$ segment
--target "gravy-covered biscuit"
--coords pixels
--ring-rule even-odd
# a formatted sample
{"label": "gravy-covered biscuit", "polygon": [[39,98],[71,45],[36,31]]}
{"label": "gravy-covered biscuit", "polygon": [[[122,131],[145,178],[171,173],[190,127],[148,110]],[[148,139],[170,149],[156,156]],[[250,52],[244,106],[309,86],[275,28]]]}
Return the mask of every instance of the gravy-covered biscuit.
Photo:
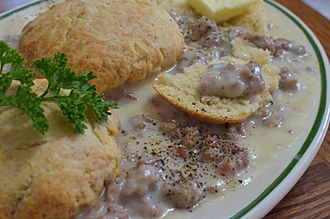
{"label": "gravy-covered biscuit", "polygon": [[55,5],[26,26],[18,49],[25,55],[29,63],[44,56],[51,56],[58,51],[67,53],[70,67],[77,71],[93,71],[97,77],[93,82],[96,86],[98,91],[102,92],[109,88],[115,88],[127,82],[133,82],[144,79],[148,75],[159,72],[172,66],[181,55],[183,50],[184,40],[176,23],[167,12],[148,0],[72,0],[64,3]]}
{"label": "gravy-covered biscuit", "polygon": [[[253,93],[239,96],[235,98],[221,97],[214,95],[202,93],[200,88],[204,77],[212,66],[216,67],[219,64],[230,63],[243,64],[247,61],[226,57],[218,63],[208,65],[197,63],[189,67],[184,69],[184,73],[178,74],[163,74],[159,76],[154,86],[154,88],[160,95],[162,97],[175,107],[185,112],[195,118],[201,121],[213,124],[238,123],[245,120],[259,109],[259,108],[272,100],[270,92],[273,92],[278,86],[278,69],[269,63],[260,67],[264,81],[264,89],[258,90],[258,93]],[[216,83],[212,83],[217,79],[212,77],[211,83],[207,84],[207,89],[211,89],[226,90],[232,94],[235,92],[228,85],[227,88],[221,87]],[[255,81],[247,86],[247,90],[254,90],[258,82]],[[228,79],[228,81],[221,78],[221,81],[231,82],[232,77]],[[234,74],[231,70],[229,74]]]}

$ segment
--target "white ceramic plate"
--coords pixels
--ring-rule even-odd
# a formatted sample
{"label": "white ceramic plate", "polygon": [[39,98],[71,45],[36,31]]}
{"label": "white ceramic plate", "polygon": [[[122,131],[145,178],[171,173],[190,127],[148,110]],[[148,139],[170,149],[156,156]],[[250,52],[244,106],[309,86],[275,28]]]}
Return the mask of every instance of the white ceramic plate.
{"label": "white ceramic plate", "polygon": [[[316,154],[326,133],[329,121],[330,85],[329,78],[330,74],[329,63],[325,52],[317,38],[305,24],[291,12],[277,3],[266,0],[266,7],[267,15],[278,20],[275,22],[285,24],[285,28],[290,28],[290,32],[294,32],[298,37],[292,40],[301,42],[309,48],[317,63],[320,82],[318,87],[316,99],[316,107],[310,115],[311,126],[306,128],[306,132],[299,136],[294,144],[285,152],[286,156],[282,158],[278,164],[264,168],[262,173],[256,175],[252,182],[243,188],[228,194],[219,201],[212,202],[205,206],[196,210],[192,215],[186,214],[187,217],[200,218],[260,218],[269,212],[289,191],[303,174]],[[49,7],[49,3],[45,0],[38,0],[4,13],[0,15],[0,39],[4,39],[16,47],[22,29],[27,22]],[[175,214],[171,217],[181,217]]]}

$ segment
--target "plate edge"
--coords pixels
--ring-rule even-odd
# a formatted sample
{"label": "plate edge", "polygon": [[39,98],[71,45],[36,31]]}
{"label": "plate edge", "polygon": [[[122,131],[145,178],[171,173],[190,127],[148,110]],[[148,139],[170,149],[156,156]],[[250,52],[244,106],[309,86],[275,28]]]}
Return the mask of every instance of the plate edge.
{"label": "plate edge", "polygon": [[[323,48],[314,33],[309,29],[307,25],[289,10],[283,6],[271,0],[263,0],[283,13],[301,29],[312,46],[315,53],[319,62],[321,81],[321,89],[320,102],[318,112],[316,118],[310,131],[304,143],[295,157],[278,177],[273,181],[271,185],[266,188],[260,195],[241,210],[230,218],[235,219],[240,218],[246,215],[258,205],[276,189],[280,186],[285,179],[291,174],[293,170],[301,159],[306,153],[315,139],[315,138],[319,133],[320,128],[324,129],[328,127],[329,123],[329,107],[326,106],[326,103],[329,102],[327,91],[327,72],[330,72],[329,67],[329,62],[325,52]],[[48,1],[46,0],[35,0],[35,1],[24,4],[4,12],[0,14],[0,21],[12,15],[13,14],[33,6]],[[318,138],[316,144],[318,144],[315,154],[318,150],[322,142],[326,132]],[[272,209],[267,209],[263,214],[265,214]],[[283,198],[285,194],[278,200],[279,201]],[[298,181],[300,177],[296,179],[296,183]],[[295,183],[289,188],[291,189]],[[273,207],[278,203],[276,202]],[[328,65],[325,65],[325,61]]]}

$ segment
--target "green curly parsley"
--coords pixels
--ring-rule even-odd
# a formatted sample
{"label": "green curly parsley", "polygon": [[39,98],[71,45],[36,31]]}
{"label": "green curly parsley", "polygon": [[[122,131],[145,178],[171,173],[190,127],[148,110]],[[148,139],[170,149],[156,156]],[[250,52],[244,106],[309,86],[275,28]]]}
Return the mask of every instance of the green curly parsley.
{"label": "green curly parsley", "polygon": [[[33,63],[32,69],[25,66],[25,58],[15,49],[9,47],[4,41],[0,41],[0,106],[9,106],[18,108],[23,111],[26,115],[30,117],[33,123],[33,128],[42,133],[44,133],[48,130],[49,126],[47,119],[44,114],[44,110],[41,106],[43,102],[52,102],[57,104],[61,110],[65,118],[73,125],[76,132],[82,134],[86,128],[86,112],[91,111],[95,116],[97,122],[106,122],[110,113],[109,108],[117,109],[118,105],[114,102],[106,102],[103,95],[96,92],[96,87],[88,82],[95,78],[92,72],[77,74],[67,66],[67,58],[65,54],[59,53],[55,54],[52,59],[44,58]],[[32,91],[33,81],[34,80],[32,72],[35,72],[48,80],[48,86],[44,94],[38,95]],[[6,94],[9,88],[14,80],[21,82],[15,93],[11,95]],[[62,89],[69,90],[68,95],[63,95]]]}

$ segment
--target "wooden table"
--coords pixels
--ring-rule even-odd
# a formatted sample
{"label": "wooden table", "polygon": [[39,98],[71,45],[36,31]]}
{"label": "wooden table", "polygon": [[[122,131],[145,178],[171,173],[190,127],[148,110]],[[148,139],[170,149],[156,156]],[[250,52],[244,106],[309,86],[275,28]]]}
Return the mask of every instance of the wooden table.
{"label": "wooden table", "polygon": [[[330,128],[318,154],[304,175],[295,186],[287,195],[266,217],[267,219],[274,218],[330,218]],[[330,58],[330,21],[325,18],[299,0],[277,0],[296,14],[311,28],[320,40],[326,51],[329,58]],[[4,11],[24,3],[31,1],[32,0],[0,0],[0,12]]]}

